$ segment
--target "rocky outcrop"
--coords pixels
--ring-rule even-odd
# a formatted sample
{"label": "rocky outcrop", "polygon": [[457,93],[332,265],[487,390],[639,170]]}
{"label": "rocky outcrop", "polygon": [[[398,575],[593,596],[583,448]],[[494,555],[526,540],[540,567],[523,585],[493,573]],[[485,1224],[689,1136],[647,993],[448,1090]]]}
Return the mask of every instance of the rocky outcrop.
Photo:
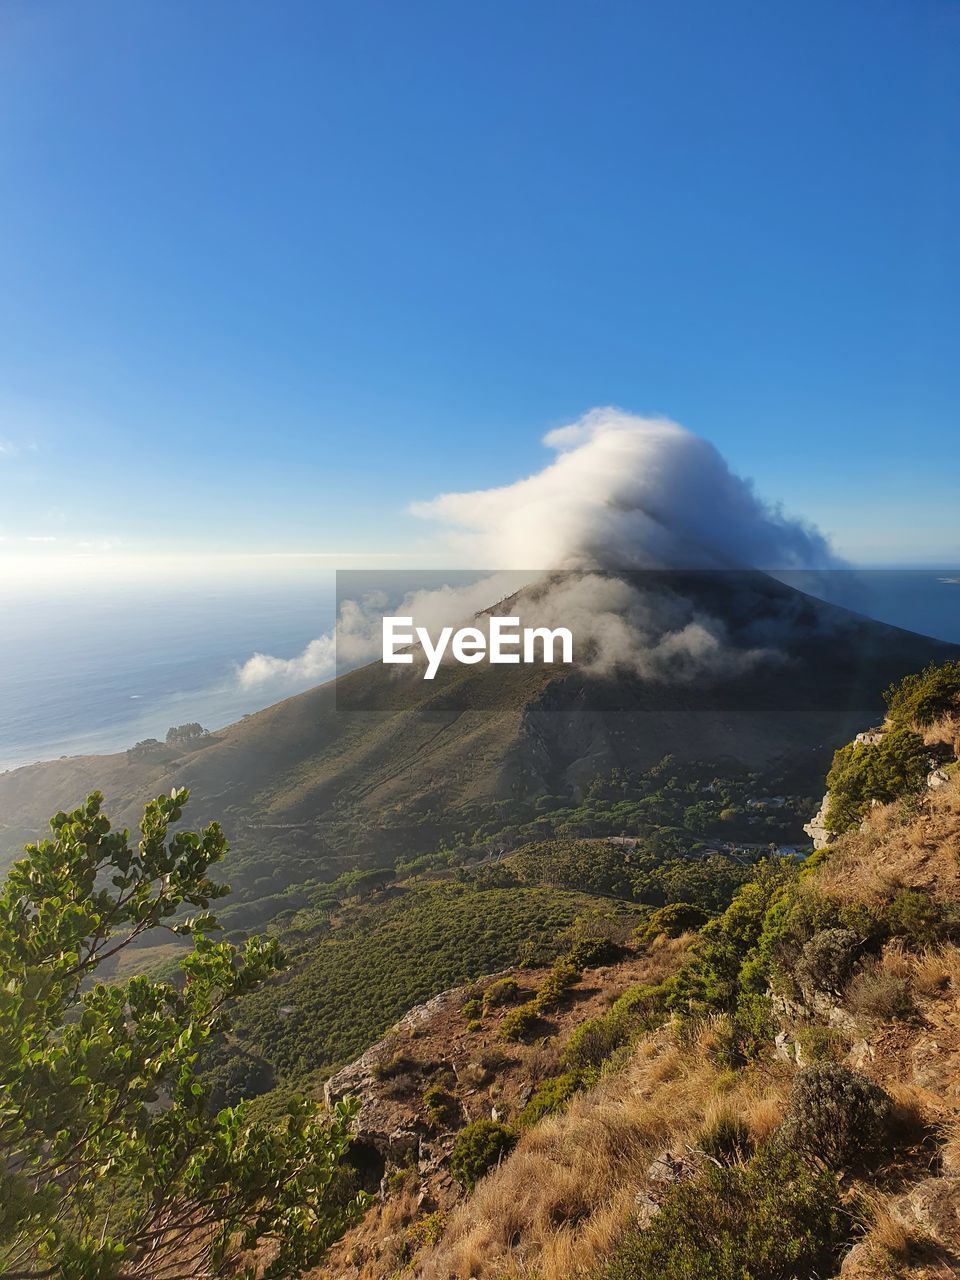
{"label": "rocky outcrop", "polygon": [[815,851],[824,848],[834,841],[835,837],[833,833],[826,828],[825,824],[830,802],[830,796],[828,791],[824,796],[817,812],[811,820],[803,826],[804,832],[812,839]]}
{"label": "rocky outcrop", "polygon": [[378,1072],[384,1062],[395,1055],[404,1041],[416,1037],[418,1029],[446,1013],[459,1008],[464,998],[464,987],[450,989],[411,1009],[383,1038],[368,1049],[357,1059],[329,1078],[324,1086],[324,1100],[329,1108],[346,1096],[356,1097],[361,1103],[357,1123],[357,1141],[375,1148],[390,1163],[420,1162],[433,1156],[426,1149],[425,1128],[412,1108],[404,1108],[388,1097]]}

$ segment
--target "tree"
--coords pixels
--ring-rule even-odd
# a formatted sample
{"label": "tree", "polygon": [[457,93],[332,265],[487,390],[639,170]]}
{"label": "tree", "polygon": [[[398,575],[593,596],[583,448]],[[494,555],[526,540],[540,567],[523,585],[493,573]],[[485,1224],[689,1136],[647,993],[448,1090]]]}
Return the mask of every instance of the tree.
{"label": "tree", "polygon": [[[195,1276],[288,1277],[314,1264],[361,1210],[363,1201],[339,1190],[340,1163],[348,1148],[355,1105],[346,1102],[325,1116],[316,1105],[293,1102],[279,1128],[249,1122],[243,1104],[212,1115],[196,1066],[198,1055],[225,1028],[228,1002],[283,966],[277,942],[253,937],[241,949],[208,936],[217,928],[209,903],[229,891],[206,874],[228,848],[218,825],[169,835],[188,798],[183,788],[147,804],[136,848],[125,831],[113,831],[96,792],[78,810],[51,819],[51,837],[28,847],[0,890],[0,1274],[11,1280],[175,1280]],[[103,963],[157,927],[193,939],[178,984],[138,976],[109,984],[96,977]],[[259,1271],[250,1260],[254,1248],[260,1251]]]}
{"label": "tree", "polygon": [[178,726],[171,726],[168,730],[165,737],[166,744],[170,746],[187,746],[208,736],[208,731],[197,721]]}

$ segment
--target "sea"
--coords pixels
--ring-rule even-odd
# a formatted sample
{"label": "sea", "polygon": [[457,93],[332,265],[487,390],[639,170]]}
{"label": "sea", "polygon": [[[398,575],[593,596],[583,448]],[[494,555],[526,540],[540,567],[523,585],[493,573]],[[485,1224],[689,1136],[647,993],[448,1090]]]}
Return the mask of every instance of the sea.
{"label": "sea", "polygon": [[[336,607],[333,586],[285,580],[278,583],[190,583],[184,587],[63,590],[0,587],[0,771],[34,761],[72,755],[120,751],[147,737],[162,739],[170,726],[193,721],[215,730],[295,692],[306,684],[243,686],[238,669],[256,652],[289,659],[300,653],[311,640],[332,630]],[[812,594],[840,602],[867,616],[938,639],[960,643],[960,571],[913,569],[776,576]]]}

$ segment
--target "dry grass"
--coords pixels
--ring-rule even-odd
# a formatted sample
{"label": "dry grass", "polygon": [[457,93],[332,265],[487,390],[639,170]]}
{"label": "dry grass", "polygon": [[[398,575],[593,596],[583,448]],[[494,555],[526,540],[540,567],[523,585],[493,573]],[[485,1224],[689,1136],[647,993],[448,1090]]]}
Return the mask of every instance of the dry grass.
{"label": "dry grass", "polygon": [[743,1121],[756,1141],[768,1136],[780,1121],[789,1073],[757,1083],[747,1073],[717,1101],[718,1071],[698,1043],[681,1050],[666,1029],[641,1042],[632,1060],[620,1073],[605,1077],[593,1091],[576,1097],[562,1114],[547,1119],[524,1135],[514,1152],[452,1213],[445,1239],[433,1250],[420,1255],[416,1274],[423,1280],[504,1280],[508,1277],[567,1280],[590,1273],[610,1251],[631,1216],[652,1160],[666,1148],[682,1153],[718,1108]]}
{"label": "dry grass", "polygon": [[837,843],[830,857],[817,874],[822,891],[875,906],[888,902],[899,889],[906,887],[925,891],[940,899],[956,899],[960,894],[960,863],[955,852],[960,846],[960,775],[959,771],[947,785],[925,796],[921,810],[910,822],[904,823],[898,805],[882,806],[871,811],[865,830],[850,833]]}
{"label": "dry grass", "polygon": [[913,970],[909,958],[895,952],[868,963],[852,978],[846,990],[844,1004],[852,1014],[881,1022],[908,1021],[916,1016],[916,1006],[913,993]]}
{"label": "dry grass", "polygon": [[953,945],[924,951],[913,958],[913,986],[918,997],[928,1000],[934,1000],[956,995],[960,988],[960,950]]}

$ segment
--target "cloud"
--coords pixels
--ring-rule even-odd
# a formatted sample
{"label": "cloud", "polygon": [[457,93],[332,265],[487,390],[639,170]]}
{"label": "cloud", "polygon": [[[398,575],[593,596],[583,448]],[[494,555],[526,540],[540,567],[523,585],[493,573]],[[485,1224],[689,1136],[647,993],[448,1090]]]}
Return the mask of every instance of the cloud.
{"label": "cloud", "polygon": [[567,569],[572,568],[824,568],[837,563],[826,539],[816,529],[757,496],[751,482],[733,473],[715,446],[670,420],[638,417],[613,408],[600,408],[544,436],[544,443],[558,455],[536,474],[499,488],[446,494],[409,507],[414,515],[437,522],[448,545],[460,561],[499,568]]}
{"label": "cloud", "polygon": [[311,641],[300,654],[288,660],[257,653],[238,668],[238,680],[242,687],[249,688],[270,684],[288,688],[308,686],[333,677],[337,673],[377,658],[382,650],[382,617],[388,612],[413,617],[415,626],[424,626],[432,633],[441,626],[462,624],[473,618],[476,613],[517,590],[517,575],[498,576],[494,575],[461,587],[444,586],[407,592],[397,601],[390,602],[383,592],[366,593],[360,600],[341,601],[335,630]]}
{"label": "cloud", "polygon": [[[753,642],[741,635],[733,644],[724,623],[663,586],[643,589],[608,573],[642,569],[819,569],[839,565],[826,538],[812,526],[759,497],[750,481],[735,474],[714,446],[671,420],[638,417],[613,408],[599,408],[543,437],[555,456],[538,473],[498,488],[444,494],[408,508],[418,516],[436,523],[452,566],[475,565],[499,571],[469,586],[411,593],[391,609],[433,632],[441,625],[459,625],[519,589],[518,571],[527,571],[522,581],[535,582],[552,572],[574,570],[521,597],[518,609],[524,625],[569,626],[580,648],[579,665],[596,675],[628,670],[650,680],[684,680],[709,675],[733,675],[762,662],[776,661],[776,620]],[[315,639],[294,659],[256,654],[238,670],[245,687],[273,683],[288,687],[314,683],[380,655],[383,602],[372,598],[343,603],[335,632]]]}

